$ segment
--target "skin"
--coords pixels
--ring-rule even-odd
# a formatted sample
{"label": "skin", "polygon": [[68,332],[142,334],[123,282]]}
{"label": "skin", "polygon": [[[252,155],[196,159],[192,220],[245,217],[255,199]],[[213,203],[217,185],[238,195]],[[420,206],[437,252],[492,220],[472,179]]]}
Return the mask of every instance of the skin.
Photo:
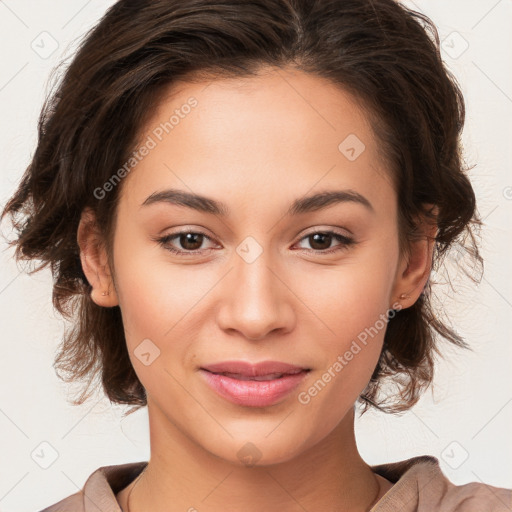
{"label": "skin", "polygon": [[[130,358],[138,376],[147,391],[151,450],[150,464],[141,477],[116,495],[124,511],[131,488],[130,511],[235,511],[367,511],[393,484],[375,474],[358,453],[354,432],[354,404],[371,377],[382,348],[385,328],[380,330],[307,405],[299,402],[298,395],[310,388],[365,329],[373,326],[388,309],[413,306],[429,276],[433,245],[426,239],[411,244],[409,255],[398,253],[397,197],[368,120],[353,96],[322,79],[289,68],[267,69],[256,77],[177,84],[161,101],[142,132],[141,141],[193,95],[199,102],[123,180],[114,240],[113,268],[109,267],[105,249],[98,241],[93,212],[84,210],[78,232],[82,266],[93,289],[90,296],[100,307],[120,306]],[[283,361],[312,369],[297,389],[272,407],[249,407],[232,404],[215,393],[199,375],[199,366],[227,360]],[[150,194],[173,187],[225,202],[231,212],[226,218],[171,204],[141,205]],[[345,189],[356,191],[369,199],[374,212],[355,202],[335,203],[326,208],[291,217],[284,214],[294,200],[316,192]],[[192,243],[177,236],[168,244],[181,251],[198,249],[201,254],[174,255],[153,239],[182,230],[209,235]],[[365,143],[365,150],[352,162],[337,147],[351,133]],[[255,239],[263,252],[249,264],[235,250],[248,235]],[[147,367],[135,356],[136,347],[147,337],[161,352]],[[317,241],[306,235],[331,230],[353,237],[357,244],[344,247],[336,238]],[[250,467],[236,453],[249,442],[257,447],[260,458]],[[433,235],[432,228],[421,222],[425,234]],[[336,246],[342,250],[323,255]],[[402,292],[410,297],[399,301]]]}

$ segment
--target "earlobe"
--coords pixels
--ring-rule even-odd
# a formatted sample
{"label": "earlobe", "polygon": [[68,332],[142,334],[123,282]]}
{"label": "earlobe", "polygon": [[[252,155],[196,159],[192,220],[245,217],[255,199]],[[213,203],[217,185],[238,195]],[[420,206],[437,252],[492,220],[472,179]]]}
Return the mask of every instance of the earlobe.
{"label": "earlobe", "polygon": [[105,247],[103,239],[97,227],[94,213],[89,207],[82,212],[77,232],[77,240],[80,250],[80,258],[83,270],[92,288],[91,293],[91,299],[98,305],[104,307],[112,307],[118,305],[118,300],[114,285]]}

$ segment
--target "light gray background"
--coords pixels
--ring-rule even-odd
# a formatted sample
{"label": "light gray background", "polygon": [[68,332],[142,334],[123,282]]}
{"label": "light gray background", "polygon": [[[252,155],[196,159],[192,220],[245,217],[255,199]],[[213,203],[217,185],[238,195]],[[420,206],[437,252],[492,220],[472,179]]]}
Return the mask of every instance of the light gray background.
{"label": "light gray background", "polygon": [[[412,410],[398,417],[371,412],[356,421],[356,434],[361,453],[369,464],[394,461],[422,454],[436,455],[447,478],[458,484],[477,481],[512,488],[512,394],[511,377],[512,346],[508,322],[512,312],[511,241],[512,177],[510,167],[512,159],[512,75],[511,42],[512,2],[508,0],[421,0],[403,3],[430,16],[439,28],[445,62],[460,82],[467,104],[467,121],[463,137],[467,164],[477,164],[471,172],[481,214],[485,221],[483,233],[484,278],[478,287],[460,274],[460,261],[453,257],[447,271],[458,286],[455,297],[445,285],[436,291],[451,322],[472,346],[475,352],[447,350],[446,361],[439,361],[434,393],[428,392]],[[1,343],[0,402],[0,511],[22,512],[39,510],[79,490],[92,472],[100,466],[149,459],[149,441],[146,409],[121,421],[122,406],[113,407],[100,393],[81,407],[73,407],[65,401],[72,388],[58,380],[51,365],[65,325],[51,306],[51,276],[49,270],[30,276],[20,271],[12,258],[12,251],[2,243],[0,278]],[[0,102],[1,108],[0,139],[1,149],[0,200],[2,205],[13,192],[35,148],[37,118],[48,87],[49,72],[66,56],[71,57],[80,37],[95,24],[112,1],[88,0],[0,0]],[[7,222],[2,231],[9,235]]]}

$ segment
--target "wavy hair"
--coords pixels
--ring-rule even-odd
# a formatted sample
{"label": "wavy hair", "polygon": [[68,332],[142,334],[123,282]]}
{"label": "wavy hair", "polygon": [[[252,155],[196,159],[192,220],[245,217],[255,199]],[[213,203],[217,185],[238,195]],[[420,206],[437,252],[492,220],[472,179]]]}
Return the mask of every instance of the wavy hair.
{"label": "wavy hair", "polygon": [[[290,67],[327,79],[354,96],[370,118],[398,195],[400,251],[416,236],[415,223],[418,213],[433,218],[425,204],[437,206],[433,268],[438,269],[450,248],[467,251],[474,269],[484,265],[475,240],[475,228],[483,224],[477,214],[475,195],[463,161],[460,138],[465,116],[464,98],[456,81],[442,62],[438,33],[430,18],[391,0],[122,0],[116,2],[86,36],[57,84],[49,94],[39,117],[37,149],[14,194],[4,207],[1,217],[10,216],[17,238],[8,243],[16,246],[15,260],[40,260],[33,273],[49,265],[54,279],[52,300],[55,308],[72,323],[66,331],[54,363],[58,376],[67,382],[88,380],[74,406],[89,398],[92,381],[100,375],[103,388],[111,402],[135,405],[135,410],[147,404],[146,393],[133,368],[128,355],[120,307],[102,308],[90,298],[91,287],[82,271],[76,234],[82,210],[92,208],[110,253],[121,184],[101,200],[93,192],[104,184],[132,153],[142,126],[157,104],[160,94],[177,80],[250,76],[265,66]],[[435,314],[431,299],[433,283],[429,280],[419,299],[411,307],[399,311],[389,320],[380,359],[367,386],[359,398],[365,409],[372,406],[391,414],[411,408],[434,379],[434,352],[439,354],[438,337],[465,349],[470,346]],[[385,381],[395,384],[398,390],[390,397],[379,396]]]}

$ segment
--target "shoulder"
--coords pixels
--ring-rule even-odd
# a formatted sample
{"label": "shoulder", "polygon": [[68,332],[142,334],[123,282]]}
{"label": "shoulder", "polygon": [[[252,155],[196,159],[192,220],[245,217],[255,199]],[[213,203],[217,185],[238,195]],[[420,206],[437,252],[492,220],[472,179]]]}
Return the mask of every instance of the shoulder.
{"label": "shoulder", "polygon": [[87,479],[81,490],[44,509],[39,512],[96,512],[99,510],[107,512],[120,512],[121,510],[117,501],[116,494],[134,480],[147,465],[146,461],[117,465],[103,466],[94,471]]}
{"label": "shoulder", "polygon": [[512,510],[512,490],[501,488],[478,482],[473,482],[458,486],[453,485],[443,502],[443,506],[448,507],[447,510],[456,510],[462,512],[504,512]]}
{"label": "shoulder", "polygon": [[390,480],[394,485],[371,510],[371,512],[389,512],[397,510],[404,512],[425,512],[433,510],[441,512],[510,512],[512,508],[512,490],[496,487],[480,482],[473,482],[462,485],[455,485],[443,474],[440,468],[438,459],[431,456],[425,455],[397,462],[372,466],[373,471]]}

